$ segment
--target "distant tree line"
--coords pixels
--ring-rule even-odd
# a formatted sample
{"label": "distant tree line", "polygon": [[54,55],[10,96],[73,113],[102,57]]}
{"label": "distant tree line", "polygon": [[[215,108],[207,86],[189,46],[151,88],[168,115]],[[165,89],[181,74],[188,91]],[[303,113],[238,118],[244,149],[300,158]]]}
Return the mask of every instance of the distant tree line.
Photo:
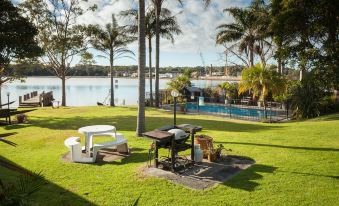
{"label": "distant tree line", "polygon": [[[197,77],[202,76],[200,75],[205,75],[211,72],[222,72],[227,73],[224,75],[233,76],[237,76],[243,69],[243,67],[235,66],[230,66],[226,68],[226,70],[224,66],[213,66],[213,68],[205,68],[199,66],[195,67],[162,67],[159,73],[183,73],[188,69],[193,76],[197,76],[193,73],[198,73]],[[29,64],[24,63],[20,64],[16,64],[10,65],[11,69],[21,76],[54,76],[53,72],[51,72],[51,69],[44,65],[40,64]],[[80,64],[70,68],[70,74],[77,76],[107,76],[110,72],[110,67],[101,65]],[[130,74],[137,73],[138,65],[122,66],[116,65],[115,68],[116,73],[115,76],[120,77],[125,73]]]}

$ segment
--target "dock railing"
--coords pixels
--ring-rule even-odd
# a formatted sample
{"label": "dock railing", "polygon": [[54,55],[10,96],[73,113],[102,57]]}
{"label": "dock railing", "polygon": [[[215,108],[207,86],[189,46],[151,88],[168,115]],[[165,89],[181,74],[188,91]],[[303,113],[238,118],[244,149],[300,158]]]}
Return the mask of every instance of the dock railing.
{"label": "dock railing", "polygon": [[37,106],[43,107],[48,106],[52,106],[52,101],[54,100],[52,91],[48,92],[43,92],[40,94],[39,95],[37,91],[35,91],[19,96],[19,106],[22,107],[39,107]]}

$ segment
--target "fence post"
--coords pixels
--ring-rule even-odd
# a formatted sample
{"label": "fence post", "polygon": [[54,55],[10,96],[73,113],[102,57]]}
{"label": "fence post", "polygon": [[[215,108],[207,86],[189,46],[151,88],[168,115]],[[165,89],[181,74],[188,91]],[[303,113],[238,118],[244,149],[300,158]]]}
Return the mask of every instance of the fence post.
{"label": "fence post", "polygon": [[197,98],[197,114],[199,114],[199,98]]}
{"label": "fence post", "polygon": [[267,119],[267,112],[266,103],[267,102],[263,101],[264,107],[264,118]]}
{"label": "fence post", "polygon": [[272,121],[272,101],[270,101],[270,118],[269,123],[273,122]]}
{"label": "fence post", "polygon": [[233,101],[230,101],[229,106],[229,112],[230,118],[232,118],[232,114],[231,107],[232,109],[231,102]]}

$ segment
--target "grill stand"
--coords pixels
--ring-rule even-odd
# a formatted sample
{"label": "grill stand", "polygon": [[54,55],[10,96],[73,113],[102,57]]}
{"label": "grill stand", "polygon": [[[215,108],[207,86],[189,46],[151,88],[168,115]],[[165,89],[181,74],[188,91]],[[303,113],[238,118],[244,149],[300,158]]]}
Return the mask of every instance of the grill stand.
{"label": "grill stand", "polygon": [[[190,165],[195,165],[194,156],[194,140],[196,132],[201,131],[203,127],[190,125],[185,124],[185,125],[168,126],[160,128],[156,130],[144,133],[143,134],[144,137],[152,139],[154,142],[155,147],[154,150],[154,164],[157,169],[161,163],[164,167],[169,165],[169,169],[173,172],[179,171],[180,167],[176,167],[176,159],[180,166],[179,158],[175,156],[178,152],[186,150],[190,148],[191,150],[191,156]],[[174,134],[167,132],[169,130],[175,128],[184,130],[190,134],[191,140],[191,144],[181,143],[183,144],[176,144]],[[170,151],[170,158],[168,158],[164,161],[159,160],[159,151],[158,153],[159,148],[168,148]],[[164,142],[166,143],[170,142],[169,146],[164,146]],[[177,147],[181,145],[181,148]]]}

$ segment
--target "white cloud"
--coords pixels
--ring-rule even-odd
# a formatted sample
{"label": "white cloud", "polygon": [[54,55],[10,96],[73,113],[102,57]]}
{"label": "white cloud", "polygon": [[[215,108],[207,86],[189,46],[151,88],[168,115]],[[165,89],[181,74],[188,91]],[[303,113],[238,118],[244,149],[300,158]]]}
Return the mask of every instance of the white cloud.
{"label": "white cloud", "polygon": [[[242,7],[249,4],[249,0],[212,0],[212,3],[206,10],[202,0],[184,0],[184,6],[180,5],[177,0],[165,0],[163,6],[171,10],[173,14],[178,14],[177,19],[183,33],[180,35],[175,37],[175,42],[174,46],[170,41],[161,38],[161,52],[172,53],[180,53],[193,56],[192,54],[196,55],[198,60],[200,61],[199,52],[201,52],[207,56],[215,56],[215,58],[209,61],[216,61],[218,58],[218,53],[222,52],[222,48],[215,45],[216,28],[219,24],[232,22],[232,18],[228,14],[223,12],[223,9],[231,7]],[[111,22],[111,14],[119,14],[121,11],[133,8],[137,8],[138,2],[137,0],[89,0],[89,1],[81,3],[84,8],[87,8],[95,4],[99,7],[95,12],[88,11],[78,19],[78,23],[83,24],[95,24],[104,25]],[[133,43],[129,47],[136,52],[137,50],[137,43]],[[119,18],[119,24],[122,25],[127,24],[126,19]],[[134,64],[137,62],[123,61],[123,60],[118,63],[125,64]],[[146,0],[147,4],[150,4],[150,0]],[[98,59],[99,63],[103,61]],[[162,64],[161,64],[161,66],[167,66]],[[103,64],[107,64],[104,61]],[[178,56],[180,59],[180,54]]]}

